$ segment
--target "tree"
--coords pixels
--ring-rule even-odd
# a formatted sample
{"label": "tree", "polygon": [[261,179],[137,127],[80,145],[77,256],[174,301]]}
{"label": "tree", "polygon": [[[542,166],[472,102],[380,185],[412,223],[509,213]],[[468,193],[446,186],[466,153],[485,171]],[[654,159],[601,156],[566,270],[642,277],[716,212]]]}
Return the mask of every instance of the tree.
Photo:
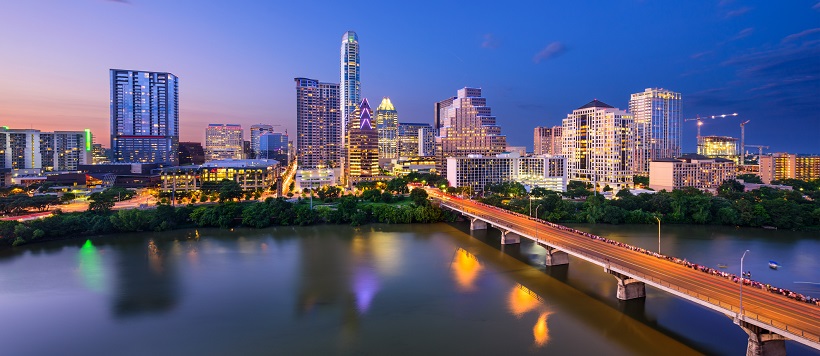
{"label": "tree", "polygon": [[762,180],[760,176],[756,174],[746,173],[748,174],[740,174],[736,176],[737,179],[742,180],[747,183],[763,184]]}
{"label": "tree", "polygon": [[392,192],[399,194],[406,194],[410,191],[407,186],[408,182],[402,178],[394,178],[386,183],[386,190]]}
{"label": "tree", "polygon": [[75,199],[76,197],[76,195],[75,194],[70,192],[65,192],[60,198],[60,202],[65,203],[67,203]]}
{"label": "tree", "polygon": [[219,201],[222,202],[231,201],[241,199],[243,195],[243,191],[241,187],[238,182],[231,180],[227,179],[223,179],[219,184],[218,190],[219,196]]}
{"label": "tree", "polygon": [[88,212],[89,211],[100,213],[104,213],[108,212],[113,208],[115,203],[112,197],[101,192],[96,193],[92,193],[89,198],[91,201],[89,204]]}
{"label": "tree", "polygon": [[414,188],[410,193],[410,197],[413,202],[418,206],[424,206],[429,205],[428,196],[427,192],[423,189],[419,188]]}

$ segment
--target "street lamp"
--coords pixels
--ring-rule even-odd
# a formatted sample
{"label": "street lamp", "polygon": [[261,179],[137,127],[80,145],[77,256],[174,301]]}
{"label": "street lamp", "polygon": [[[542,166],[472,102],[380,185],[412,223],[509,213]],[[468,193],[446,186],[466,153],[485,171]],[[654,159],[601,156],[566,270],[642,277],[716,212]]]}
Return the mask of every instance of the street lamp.
{"label": "street lamp", "polygon": [[[538,239],[538,221],[536,221],[535,233],[535,237],[537,241]],[[541,205],[539,203],[536,207],[535,214],[535,218],[538,219],[538,214],[537,216],[538,209],[539,209]]]}
{"label": "street lamp", "polygon": [[661,254],[661,220],[656,216],[652,216],[657,220],[658,224],[658,254]]}
{"label": "street lamp", "polygon": [[750,252],[747,249],[743,254],[740,261],[741,276],[739,294],[739,308],[738,319],[742,319],[743,311],[742,299],[743,275],[743,261],[745,257],[746,253]]}

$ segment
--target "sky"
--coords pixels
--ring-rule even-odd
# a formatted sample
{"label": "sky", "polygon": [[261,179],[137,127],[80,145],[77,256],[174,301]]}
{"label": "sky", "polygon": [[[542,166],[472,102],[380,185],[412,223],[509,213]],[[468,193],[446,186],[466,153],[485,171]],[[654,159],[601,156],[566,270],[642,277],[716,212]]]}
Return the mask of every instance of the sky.
{"label": "sky", "polygon": [[[61,0],[5,0],[0,3],[0,126],[39,129],[45,131],[91,129],[97,143],[109,146],[109,68],[170,72],[179,77],[181,141],[203,141],[207,123],[237,123],[246,128],[255,123],[276,124],[296,137],[296,93],[293,78],[304,77],[338,83],[341,36],[350,29],[358,33],[360,44],[362,93],[375,107],[383,96],[389,96],[399,113],[399,122],[433,122],[435,102],[455,95],[459,87],[480,87],[510,145],[533,147],[533,127],[558,125],[573,110],[595,99],[625,110],[631,94],[654,86],[682,93],[684,118],[738,112],[738,117],[704,121],[701,134],[740,137],[740,123],[747,120],[746,144],[771,146],[766,152],[820,153],[820,0],[762,1],[723,0],[705,1],[616,0],[610,1],[480,1],[458,2],[424,1],[315,1]],[[683,125],[683,152],[695,151],[696,125],[690,121]]]}

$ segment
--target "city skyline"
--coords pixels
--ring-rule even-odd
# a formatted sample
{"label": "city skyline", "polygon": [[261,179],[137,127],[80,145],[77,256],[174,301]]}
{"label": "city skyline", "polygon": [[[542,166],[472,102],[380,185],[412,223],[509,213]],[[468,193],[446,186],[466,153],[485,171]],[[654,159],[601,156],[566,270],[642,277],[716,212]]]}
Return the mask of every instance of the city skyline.
{"label": "city skyline", "polygon": [[[260,40],[260,36],[285,31],[296,24],[293,14],[310,10],[310,5],[288,4],[276,12],[267,4],[239,4],[228,9],[205,5],[188,12],[186,3],[163,4],[162,12],[156,2],[135,0],[130,2],[94,1],[77,4],[54,3],[44,12],[37,5],[22,2],[0,5],[0,28],[16,35],[0,46],[9,56],[4,83],[0,87],[0,124],[16,128],[34,128],[47,131],[91,129],[99,139],[109,130],[106,73],[111,67],[175,73],[180,79],[180,141],[204,141],[203,128],[214,120],[236,122],[246,127],[255,123],[282,124],[281,130],[296,130],[291,81],[293,77],[334,78],[339,74],[334,52],[339,49],[339,33],[355,30],[363,44],[365,95],[371,97],[389,96],[402,110],[405,121],[433,123],[433,104],[459,87],[480,87],[492,104],[511,145],[532,147],[530,132],[536,126],[556,126],[577,104],[597,98],[616,107],[628,108],[629,95],[654,86],[683,94],[683,118],[739,111],[739,118],[705,121],[702,134],[740,137],[739,123],[748,119],[746,143],[771,146],[767,152],[818,153],[812,137],[820,127],[820,105],[811,96],[819,87],[820,30],[814,24],[820,16],[814,1],[779,3],[723,1],[699,4],[655,4],[640,2],[601,5],[591,10],[580,4],[539,5],[521,16],[544,19],[478,26],[463,31],[460,42],[436,41],[464,25],[461,21],[422,28],[412,26],[426,15],[421,9],[390,6],[406,15],[384,30],[387,19],[362,20],[335,16],[343,5],[334,4],[315,11],[319,25],[304,31],[288,31],[277,47]],[[109,42],[138,30],[100,31],[120,21],[138,20],[152,14],[163,17],[183,14],[178,23],[162,29],[169,43],[157,43],[157,51],[129,52],[107,51]],[[558,31],[568,20],[584,11],[594,18],[613,15],[635,24],[628,30],[597,26],[572,32]],[[695,152],[695,124],[686,121],[682,134],[683,152]],[[215,20],[223,14],[244,19],[245,25],[222,29]],[[513,9],[488,6],[467,10],[467,15],[490,10],[498,17],[512,16]],[[53,77],[72,82],[72,90],[62,92],[49,89]],[[599,50],[619,50],[619,55],[606,60],[591,55]],[[222,86],[210,83],[214,71],[221,73]],[[71,19],[60,16],[75,7],[81,9]],[[595,77],[600,79],[595,85],[578,85]],[[214,47],[231,54],[212,54]],[[50,61],[57,53],[65,60]],[[71,42],[73,38],[85,38],[85,42]],[[47,23],[34,29],[32,23]],[[273,15],[276,21],[263,21]]]}

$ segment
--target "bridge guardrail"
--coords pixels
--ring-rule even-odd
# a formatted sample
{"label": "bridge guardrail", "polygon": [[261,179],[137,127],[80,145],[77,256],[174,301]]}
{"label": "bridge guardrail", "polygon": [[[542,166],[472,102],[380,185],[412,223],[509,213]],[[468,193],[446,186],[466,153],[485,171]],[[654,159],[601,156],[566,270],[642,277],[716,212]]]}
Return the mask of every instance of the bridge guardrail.
{"label": "bridge guardrail", "polygon": [[[609,264],[610,267],[616,267],[621,270],[628,272],[632,277],[638,277],[677,291],[728,310],[735,313],[739,312],[739,307],[679,286],[664,281],[658,278],[652,277],[622,265],[617,264],[613,264],[609,261],[593,256],[581,250],[557,243],[554,240],[529,237],[538,241],[542,241],[547,244],[564,251],[571,251],[578,255],[581,255],[590,260],[600,261],[603,266]],[[765,318],[754,312],[744,311],[744,317],[750,319],[760,322],[802,337],[813,342],[820,342],[820,336],[807,332],[804,330],[782,322],[778,322],[770,318]],[[441,202],[445,204],[444,205],[453,209],[468,210],[464,208],[455,207],[448,203]],[[474,213],[464,212],[468,214],[478,216]],[[483,215],[482,217],[488,218]]]}

